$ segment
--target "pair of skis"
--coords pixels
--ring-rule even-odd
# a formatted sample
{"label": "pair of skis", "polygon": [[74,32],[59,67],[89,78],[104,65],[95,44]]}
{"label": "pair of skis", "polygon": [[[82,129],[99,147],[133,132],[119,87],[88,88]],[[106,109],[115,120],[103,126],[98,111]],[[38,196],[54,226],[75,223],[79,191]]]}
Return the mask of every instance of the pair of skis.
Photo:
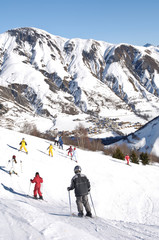
{"label": "pair of skis", "polygon": [[95,217],[94,216],[90,216],[92,217],[84,215],[82,216],[78,216],[78,214],[74,213],[73,213],[69,216],[81,218],[91,219]]}
{"label": "pair of skis", "polygon": [[44,199],[38,198],[32,197],[34,196],[27,195],[28,198],[33,199],[39,201],[48,202]]}

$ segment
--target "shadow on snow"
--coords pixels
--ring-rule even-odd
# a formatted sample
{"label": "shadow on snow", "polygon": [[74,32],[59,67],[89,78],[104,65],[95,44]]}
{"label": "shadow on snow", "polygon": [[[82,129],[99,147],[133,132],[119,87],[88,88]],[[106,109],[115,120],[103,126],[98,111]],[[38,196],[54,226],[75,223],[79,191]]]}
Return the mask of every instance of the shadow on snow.
{"label": "shadow on snow", "polygon": [[5,167],[4,166],[0,166],[0,170],[5,172],[5,173],[9,174],[9,171],[8,171],[4,169]]}
{"label": "shadow on snow", "polygon": [[2,183],[1,184],[5,190],[10,192],[16,195],[24,197],[28,197],[28,195],[19,193],[13,190],[13,189],[6,186]]}
{"label": "shadow on snow", "polygon": [[57,216],[65,216],[63,217],[68,216],[66,217],[72,216],[70,214],[66,214],[58,213],[49,213],[50,215]]}
{"label": "shadow on snow", "polygon": [[19,150],[18,151],[20,150],[8,144],[7,145],[7,146],[15,150]]}

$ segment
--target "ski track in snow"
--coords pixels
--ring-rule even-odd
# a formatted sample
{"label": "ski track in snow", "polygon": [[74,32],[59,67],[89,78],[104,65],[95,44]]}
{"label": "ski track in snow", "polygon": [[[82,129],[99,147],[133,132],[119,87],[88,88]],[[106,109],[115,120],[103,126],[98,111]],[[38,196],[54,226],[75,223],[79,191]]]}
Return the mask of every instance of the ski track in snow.
{"label": "ski track in snow", "polygon": [[[87,172],[92,186],[92,193],[94,202],[98,217],[90,218],[81,218],[70,216],[70,213],[67,188],[74,174],[73,170],[76,163],[67,156],[66,145],[63,151],[55,147],[54,157],[49,157],[47,149],[49,141],[32,137],[26,135],[26,140],[28,144],[28,155],[17,151],[7,145],[16,146],[16,144],[23,135],[22,134],[0,129],[1,133],[0,141],[2,154],[3,158],[0,165],[0,239],[5,240],[17,240],[21,239],[26,240],[75,240],[98,240],[155,240],[159,239],[159,205],[158,201],[159,197],[159,192],[156,191],[158,182],[158,167],[150,166],[146,167],[133,165],[130,169],[124,162],[113,159],[96,152],[83,151],[78,149],[79,155],[78,164],[82,165],[82,171]],[[26,195],[32,196],[34,187],[32,183],[29,187],[30,179],[35,175],[35,171],[39,171],[44,180],[42,187],[44,199],[45,201],[34,199]],[[17,155],[17,161],[23,160],[23,170],[21,173],[21,167],[19,163],[19,176],[7,174],[9,170],[8,161],[13,154]],[[71,190],[71,202],[73,211],[77,212],[74,194]]]}

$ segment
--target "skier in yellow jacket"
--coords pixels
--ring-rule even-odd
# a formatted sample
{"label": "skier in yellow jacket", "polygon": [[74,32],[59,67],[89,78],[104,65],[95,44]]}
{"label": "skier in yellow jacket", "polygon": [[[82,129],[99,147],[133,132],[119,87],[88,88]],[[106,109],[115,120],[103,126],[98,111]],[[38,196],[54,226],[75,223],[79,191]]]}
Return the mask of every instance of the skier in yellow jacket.
{"label": "skier in yellow jacket", "polygon": [[20,150],[21,152],[22,148],[24,148],[25,151],[28,155],[28,152],[26,148],[27,143],[26,142],[24,138],[23,138],[19,145],[21,145],[20,148],[19,152]]}
{"label": "skier in yellow jacket", "polygon": [[53,149],[54,149],[52,144],[50,144],[50,146],[46,149],[48,150],[49,148],[49,155],[50,157],[50,153],[53,158]]}

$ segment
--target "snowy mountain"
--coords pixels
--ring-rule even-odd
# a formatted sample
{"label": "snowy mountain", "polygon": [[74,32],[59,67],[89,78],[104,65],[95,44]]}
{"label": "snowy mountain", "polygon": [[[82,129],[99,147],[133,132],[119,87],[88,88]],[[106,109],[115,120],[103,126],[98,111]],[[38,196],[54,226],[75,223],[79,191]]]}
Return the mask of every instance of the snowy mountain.
{"label": "snowy mountain", "polygon": [[159,127],[159,117],[157,117],[154,119],[146,124],[141,128],[137,131],[127,136],[126,139],[122,140],[117,142],[118,145],[125,143],[132,149],[134,148],[140,152],[146,152],[150,154],[152,154],[158,157],[159,157],[159,135],[158,131]]}
{"label": "snowy mountain", "polygon": [[[92,127],[96,127],[101,130],[109,127],[125,134],[125,127],[129,126],[128,132],[134,132],[137,124],[141,126],[154,118],[158,116],[159,88],[159,48],[149,45],[143,47],[124,44],[116,45],[90,39],[89,40],[77,39],[67,39],[57,36],[52,35],[42,30],[33,28],[21,28],[10,30],[0,35],[0,102],[1,126],[13,129],[20,130],[24,127],[24,123],[35,124],[40,131],[44,131],[55,128],[62,130],[73,130],[80,123],[84,124],[87,128]],[[65,126],[61,123],[61,119],[65,122]],[[105,121],[101,127],[100,121]],[[39,124],[43,121],[43,125]]]}
{"label": "snowy mountain", "polygon": [[[51,143],[47,140],[0,128],[1,163],[0,168],[0,212],[1,216],[0,221],[0,239],[11,240],[28,239],[41,240],[62,239],[67,240],[80,239],[94,240],[98,239],[103,240],[107,239],[112,240],[134,240],[138,239],[151,240],[159,240],[159,205],[158,201],[159,197],[158,181],[159,182],[158,166],[151,165],[147,166],[131,164],[131,166],[127,166],[125,161],[114,159],[99,152],[94,152],[77,149],[78,155],[78,163],[82,169],[82,173],[86,174],[90,181],[91,185],[91,194],[97,216],[96,218],[90,198],[89,198],[94,218],[91,219],[87,218],[70,217],[69,197],[67,189],[74,174],[73,170],[77,163],[71,160],[67,156],[67,150],[68,146],[64,146],[64,151],[55,147],[53,158],[48,156],[47,146]],[[34,183],[30,185],[30,179],[32,179],[37,171],[43,179],[42,192],[45,201],[35,200],[26,195],[32,196],[34,187]],[[16,155],[18,176],[14,174],[10,176],[8,172],[11,166],[8,162],[12,155]],[[19,143],[24,136],[27,143],[28,156],[22,152],[17,151],[19,148]],[[70,191],[72,212],[77,213],[74,192]]]}

